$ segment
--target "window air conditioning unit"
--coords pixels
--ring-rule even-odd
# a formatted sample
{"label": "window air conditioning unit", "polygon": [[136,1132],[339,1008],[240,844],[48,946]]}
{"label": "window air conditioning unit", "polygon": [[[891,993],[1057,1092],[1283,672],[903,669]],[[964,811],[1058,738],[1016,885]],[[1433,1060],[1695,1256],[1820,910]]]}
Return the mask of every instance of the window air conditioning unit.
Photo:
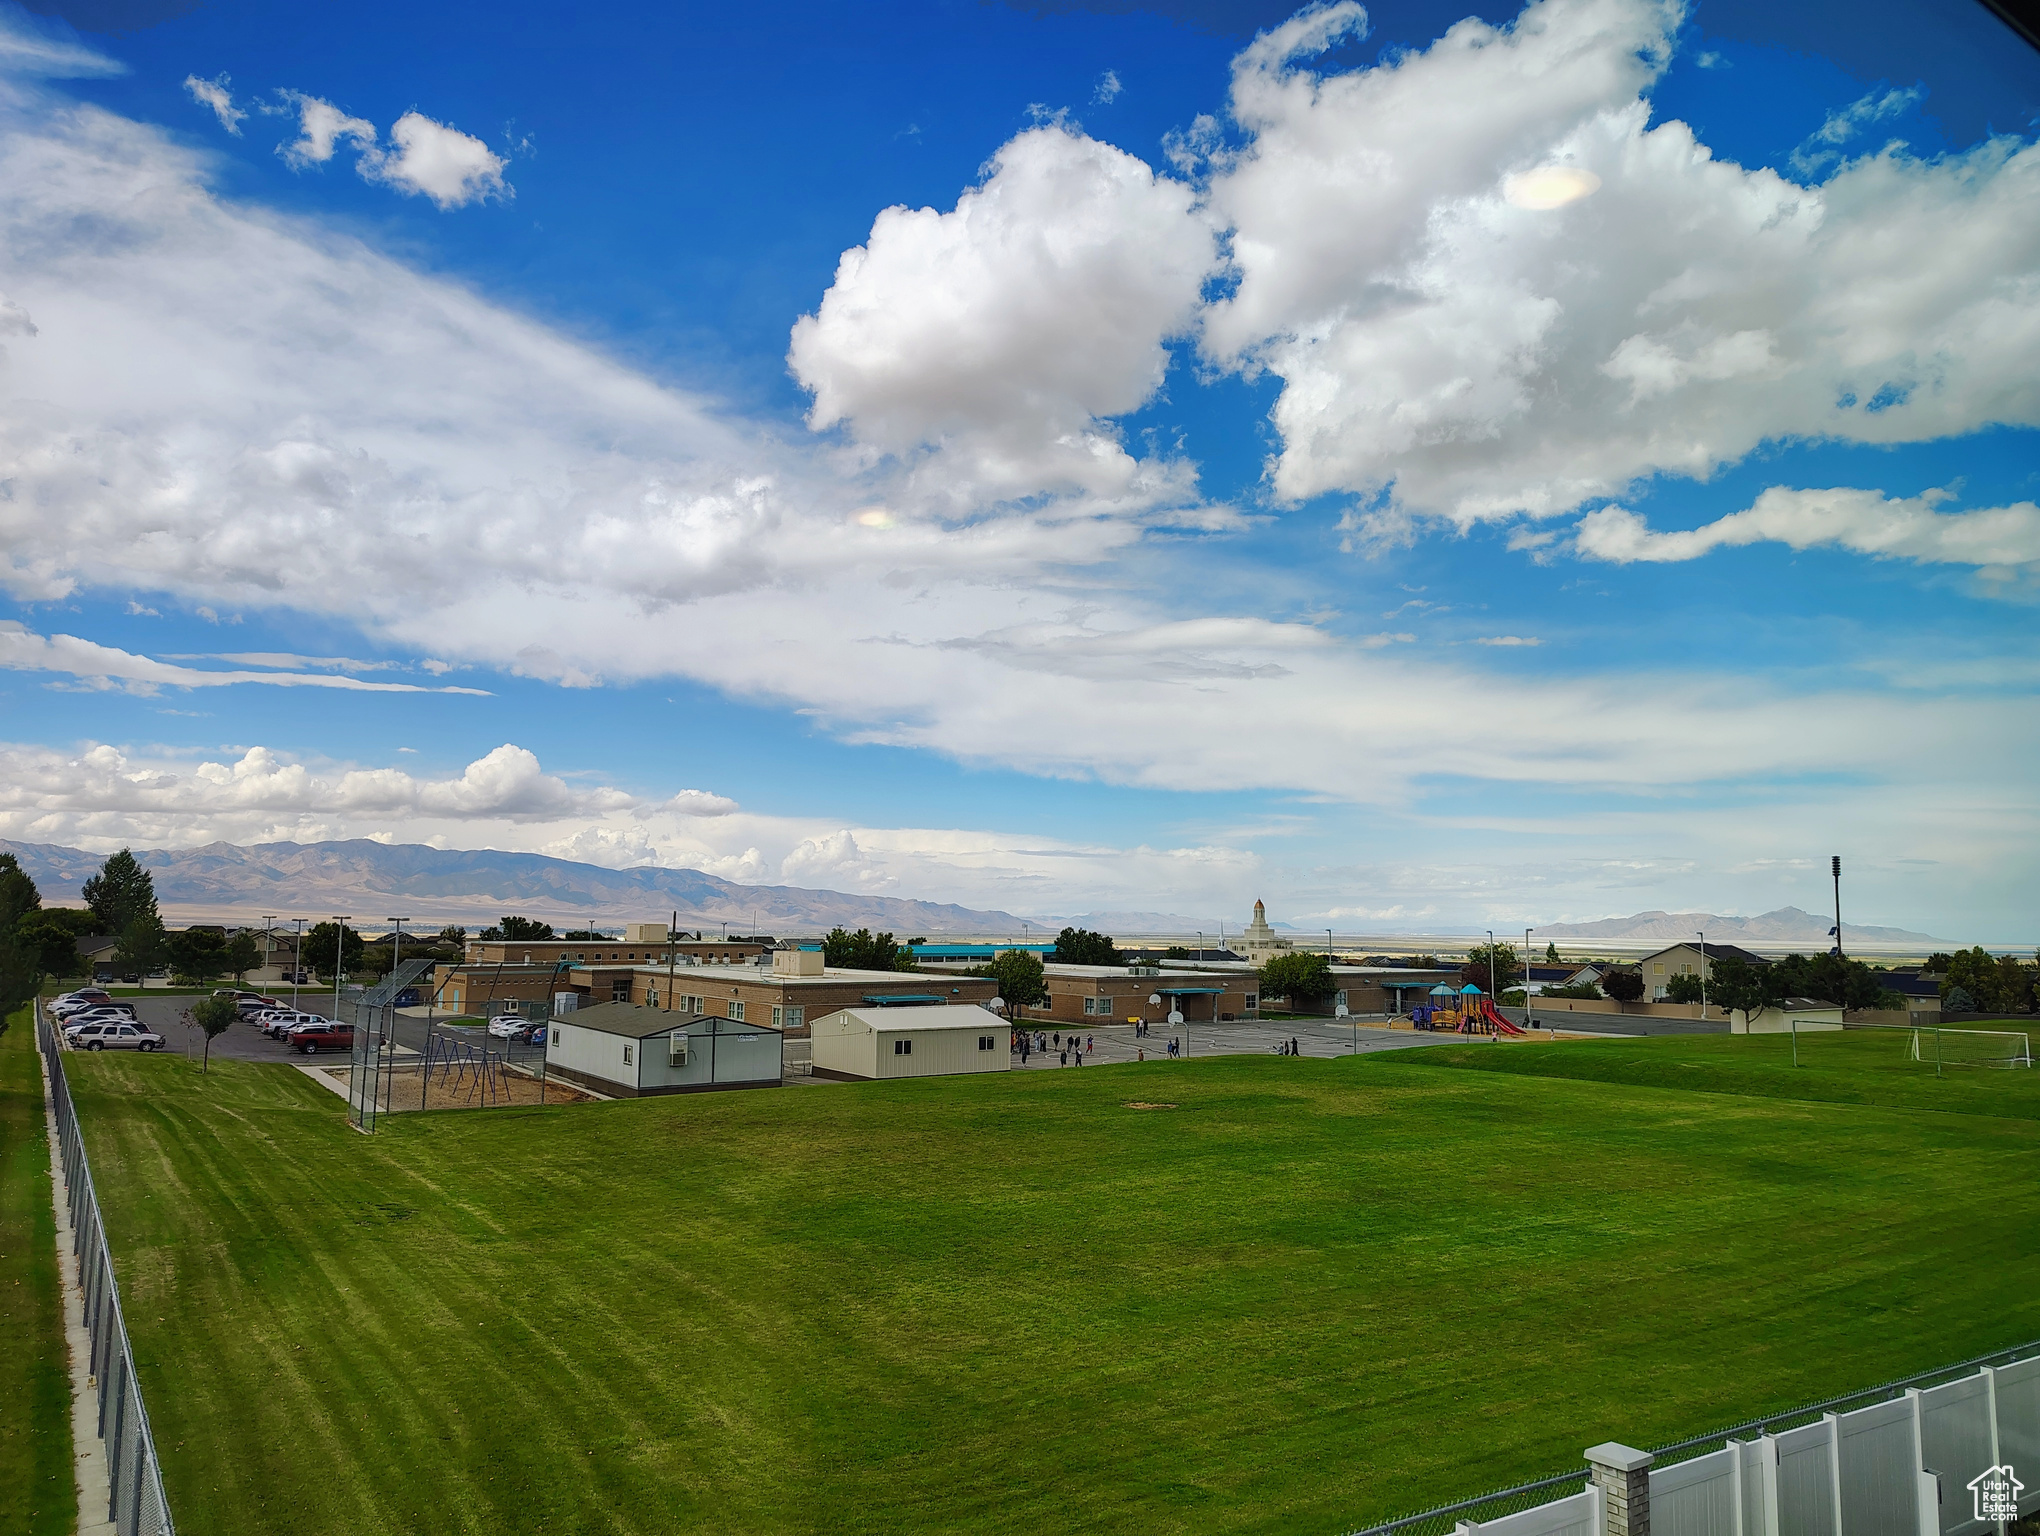
{"label": "window air conditioning unit", "polygon": [[688,1062],[688,1047],[689,1037],[684,1034],[676,1034],[668,1037],[669,1049],[669,1066],[684,1067]]}

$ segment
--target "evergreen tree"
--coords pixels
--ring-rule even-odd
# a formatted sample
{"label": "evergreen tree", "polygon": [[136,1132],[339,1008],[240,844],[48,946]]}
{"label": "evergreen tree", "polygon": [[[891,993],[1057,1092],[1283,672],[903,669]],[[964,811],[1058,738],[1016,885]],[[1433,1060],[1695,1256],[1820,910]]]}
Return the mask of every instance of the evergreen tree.
{"label": "evergreen tree", "polygon": [[41,898],[33,880],[20,866],[16,855],[0,851],[0,936],[12,933],[24,917],[40,910]]}
{"label": "evergreen tree", "polygon": [[88,879],[82,890],[83,898],[100,925],[100,932],[124,937],[136,920],[146,918],[160,932],[161,927],[152,874],[135,859],[130,850],[124,848],[105,862],[100,872]]}

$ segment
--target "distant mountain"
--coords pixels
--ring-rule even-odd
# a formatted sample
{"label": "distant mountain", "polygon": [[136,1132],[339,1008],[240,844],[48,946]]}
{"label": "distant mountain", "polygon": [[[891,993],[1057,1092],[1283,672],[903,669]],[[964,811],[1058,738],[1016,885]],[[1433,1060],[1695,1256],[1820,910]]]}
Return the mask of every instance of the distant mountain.
{"label": "distant mountain", "polygon": [[[688,869],[646,868],[616,870],[538,855],[487,850],[457,851],[349,839],[305,845],[285,842],[245,847],[222,842],[184,850],[134,850],[138,860],[152,872],[160,906],[173,920],[258,922],[264,913],[321,920],[345,908],[366,929],[400,914],[424,927],[452,923],[481,926],[511,911],[563,929],[637,921],[663,921],[677,908],[682,927],[782,933],[823,931],[836,925],[890,930],[901,939],[924,933],[994,934],[1021,931],[1021,920],[1011,914],[921,901],[782,886],[746,886]],[[13,852],[50,904],[78,904],[81,885],[103,865],[105,856],[67,847],[0,840],[0,851]]]}
{"label": "distant mountain", "polygon": [[[1699,930],[1724,943],[1802,944],[1827,948],[1833,919],[1788,906],[1750,919],[1705,913],[1671,913],[1655,911],[1586,923],[1539,926],[1533,931],[1537,939],[1583,938],[1614,941],[1674,943],[1694,937]],[[1843,928],[1844,946],[1874,943],[1920,946],[1947,942],[1926,934],[1901,929],[1849,923],[1845,913]]]}
{"label": "distant mountain", "polygon": [[[1050,939],[1063,927],[1070,926],[1123,938],[1146,936],[1195,936],[1200,930],[1216,942],[1220,919],[1208,916],[1200,917],[1141,911],[1095,911],[1067,916],[1042,916],[1029,919],[1035,929],[1043,930]],[[1227,932],[1236,934],[1245,926],[1244,921],[1227,919]]]}

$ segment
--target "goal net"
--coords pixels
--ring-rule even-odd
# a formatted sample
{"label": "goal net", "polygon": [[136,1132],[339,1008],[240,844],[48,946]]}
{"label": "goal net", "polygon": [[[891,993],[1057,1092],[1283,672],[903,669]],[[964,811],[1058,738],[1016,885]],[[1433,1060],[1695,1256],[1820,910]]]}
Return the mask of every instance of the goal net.
{"label": "goal net", "polygon": [[2002,1068],[2031,1067],[2033,1063],[2028,1034],[2024,1032],[1994,1031],[1949,1028],[1913,1027],[1908,1052],[1910,1059],[1925,1064]]}

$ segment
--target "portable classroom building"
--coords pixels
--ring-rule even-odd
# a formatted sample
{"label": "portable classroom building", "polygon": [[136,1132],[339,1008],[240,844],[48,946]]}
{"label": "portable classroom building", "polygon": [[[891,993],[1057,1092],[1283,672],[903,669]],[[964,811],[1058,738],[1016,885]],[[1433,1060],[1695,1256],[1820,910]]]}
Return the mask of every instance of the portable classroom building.
{"label": "portable classroom building", "polygon": [[1008,1070],[1010,1063],[1010,1025],[983,1007],[971,1005],[931,1005],[927,1006],[845,1008],[811,1022],[813,1075],[842,1080],[864,1080],[949,1075]]}
{"label": "portable classroom building", "polygon": [[546,1051],[547,1071],[612,1096],[631,1097],[723,1089],[780,1086],[783,1076],[783,1041],[781,1032],[766,1025],[710,1016],[695,1016],[625,1003],[605,1003],[573,1010],[550,1025]]}

